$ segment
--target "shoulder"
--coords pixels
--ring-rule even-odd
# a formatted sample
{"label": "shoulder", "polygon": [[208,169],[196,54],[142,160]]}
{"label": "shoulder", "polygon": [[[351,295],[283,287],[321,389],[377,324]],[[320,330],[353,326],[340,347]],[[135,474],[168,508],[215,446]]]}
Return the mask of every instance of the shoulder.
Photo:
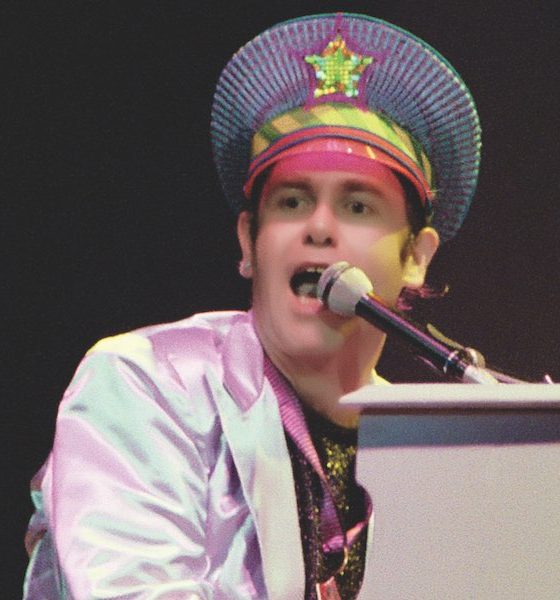
{"label": "shoulder", "polygon": [[236,331],[253,331],[252,319],[249,313],[237,311],[223,311],[196,314],[180,321],[149,326],[100,340],[87,352],[84,360],[88,363],[110,360],[123,362],[143,371],[157,379],[168,377],[191,383],[207,369],[212,367],[218,378],[222,379],[224,349],[227,345],[228,337],[235,336]]}
{"label": "shoulder", "polygon": [[246,312],[231,312],[201,313],[177,322],[150,326],[100,340],[86,353],[65,393],[61,409],[96,411],[113,411],[118,405],[126,409],[149,403],[159,405],[169,411],[190,412],[189,407],[196,410],[197,415],[214,412],[207,384],[208,372],[212,371],[212,381],[223,381],[223,348],[231,332],[240,326],[252,327],[250,315]]}
{"label": "shoulder", "polygon": [[[194,444],[210,464],[218,445],[217,438],[220,434],[219,418],[214,396],[223,379],[222,348],[230,332],[239,324],[251,323],[250,314],[238,312],[200,314],[174,323],[155,325],[100,340],[86,353],[65,393],[59,409],[57,432],[58,445],[67,438],[88,439],[83,431],[95,431],[97,436],[109,441],[109,446],[116,448],[128,447],[137,436],[144,439],[148,431],[152,437],[175,431],[172,439],[183,439],[185,444]],[[74,435],[78,430],[83,433]]]}
{"label": "shoulder", "polygon": [[236,324],[251,321],[248,313],[236,311],[199,313],[176,322],[153,325],[102,339],[98,342],[86,353],[86,357],[105,354],[117,355],[124,359],[128,359],[148,369],[152,368],[155,363],[166,360],[181,353],[188,353],[193,360],[197,355],[206,356],[213,351],[219,352],[224,340],[230,331]]}

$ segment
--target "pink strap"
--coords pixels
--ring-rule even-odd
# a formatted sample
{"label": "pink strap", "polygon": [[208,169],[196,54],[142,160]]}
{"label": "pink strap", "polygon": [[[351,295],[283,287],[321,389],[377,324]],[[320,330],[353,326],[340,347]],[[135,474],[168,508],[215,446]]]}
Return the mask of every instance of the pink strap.
{"label": "pink strap", "polygon": [[[349,544],[353,542],[366,524],[367,520],[361,521],[347,532],[344,531],[337,512],[332,491],[327,478],[308,430],[300,403],[295,392],[289,383],[273,364],[267,356],[265,356],[265,375],[269,381],[278,400],[280,412],[283,424],[288,434],[297,447],[302,453],[320,479],[323,490],[320,524],[323,551],[327,553],[334,552],[343,552],[346,558]],[[368,518],[371,509],[368,505]]]}

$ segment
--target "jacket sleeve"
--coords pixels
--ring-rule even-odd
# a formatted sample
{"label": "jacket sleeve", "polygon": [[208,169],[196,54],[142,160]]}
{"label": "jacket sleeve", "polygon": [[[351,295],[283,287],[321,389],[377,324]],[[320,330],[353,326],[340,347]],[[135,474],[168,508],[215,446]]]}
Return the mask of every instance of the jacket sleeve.
{"label": "jacket sleeve", "polygon": [[209,569],[205,538],[209,467],[205,456],[203,432],[209,429],[210,412],[201,416],[187,399],[187,392],[144,353],[141,360],[98,349],[84,359],[60,406],[52,458],[52,473],[48,520],[60,569],[61,578],[68,597],[77,599],[104,598],[166,600],[212,598],[212,583],[206,579]]}

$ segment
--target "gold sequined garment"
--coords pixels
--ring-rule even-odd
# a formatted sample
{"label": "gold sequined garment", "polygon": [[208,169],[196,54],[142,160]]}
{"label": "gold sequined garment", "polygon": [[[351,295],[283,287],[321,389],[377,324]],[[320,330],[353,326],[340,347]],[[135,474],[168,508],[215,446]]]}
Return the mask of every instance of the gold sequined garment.
{"label": "gold sequined garment", "polygon": [[[355,483],[355,462],[357,442],[357,430],[345,428],[334,424],[306,408],[304,412],[310,434],[333,493],[338,513],[346,530],[365,518],[366,507],[364,490]],[[319,478],[292,440],[286,435],[290,454],[294,475],[306,576],[305,600],[316,600],[315,584],[328,579],[339,568],[341,555],[329,556],[324,554],[321,547],[320,530],[320,508],[323,491]],[[357,596],[362,582],[365,562],[367,528],[364,528],[350,549],[348,564],[344,570],[335,577],[342,600],[352,600]]]}

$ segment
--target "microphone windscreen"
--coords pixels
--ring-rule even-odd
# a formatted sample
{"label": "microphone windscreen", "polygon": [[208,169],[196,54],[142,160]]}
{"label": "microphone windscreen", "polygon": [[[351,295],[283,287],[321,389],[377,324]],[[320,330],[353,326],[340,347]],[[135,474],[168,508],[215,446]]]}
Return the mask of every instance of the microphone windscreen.
{"label": "microphone windscreen", "polygon": [[346,262],[342,261],[333,264],[324,271],[321,276],[318,285],[318,291],[317,296],[331,311],[344,316],[351,316],[355,314],[355,308],[362,296],[371,292],[373,289],[371,282],[364,272]]}

